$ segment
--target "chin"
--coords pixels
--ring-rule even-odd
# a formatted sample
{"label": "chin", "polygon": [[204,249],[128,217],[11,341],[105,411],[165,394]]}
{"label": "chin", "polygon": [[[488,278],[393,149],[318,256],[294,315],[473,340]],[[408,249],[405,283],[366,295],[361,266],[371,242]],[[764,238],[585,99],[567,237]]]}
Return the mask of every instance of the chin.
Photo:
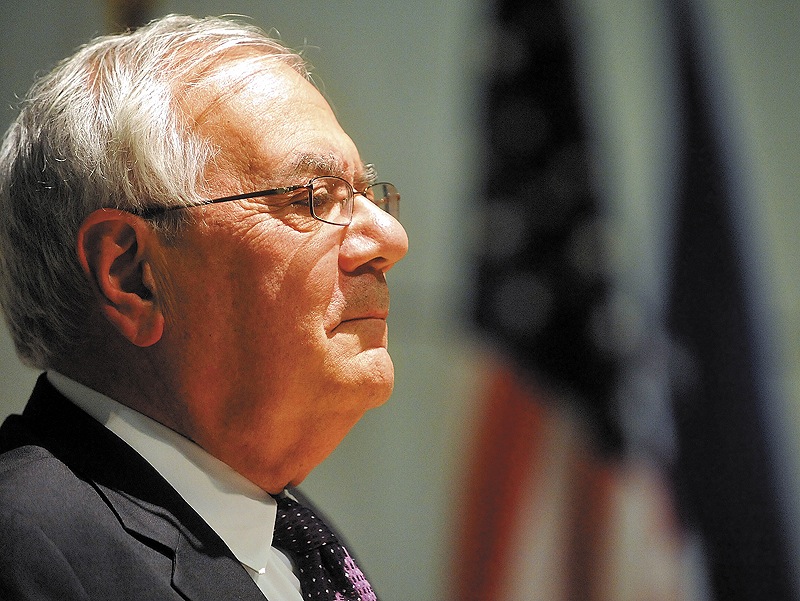
{"label": "chin", "polygon": [[385,352],[385,360],[378,361],[372,364],[362,379],[356,383],[356,387],[355,394],[370,398],[367,404],[368,408],[380,406],[386,402],[392,393],[394,385],[394,372],[393,363]]}
{"label": "chin", "polygon": [[392,360],[387,350],[382,347],[362,349],[351,349],[347,352],[332,356],[328,363],[330,367],[327,376],[333,386],[339,386],[351,393],[356,392],[362,387],[371,389],[376,388],[392,388],[394,381],[394,368]]}

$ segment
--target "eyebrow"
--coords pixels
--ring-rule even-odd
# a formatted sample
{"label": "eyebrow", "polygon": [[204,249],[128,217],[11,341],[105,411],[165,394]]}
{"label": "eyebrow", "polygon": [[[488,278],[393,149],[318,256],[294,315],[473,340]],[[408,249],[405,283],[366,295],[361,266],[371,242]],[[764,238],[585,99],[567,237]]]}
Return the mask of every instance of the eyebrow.
{"label": "eyebrow", "polygon": [[[333,154],[322,155],[307,153],[297,154],[292,163],[290,175],[297,178],[304,176],[334,175],[348,180],[348,170],[341,158]],[[375,182],[376,172],[374,165],[359,162],[355,171],[353,185],[370,185]]]}

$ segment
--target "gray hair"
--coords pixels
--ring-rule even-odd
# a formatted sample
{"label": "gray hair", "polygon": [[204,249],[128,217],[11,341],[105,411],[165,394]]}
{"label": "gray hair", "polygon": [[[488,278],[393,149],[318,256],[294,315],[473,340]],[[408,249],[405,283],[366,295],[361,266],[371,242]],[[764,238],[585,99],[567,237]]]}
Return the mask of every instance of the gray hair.
{"label": "gray hair", "polygon": [[6,133],[0,152],[0,302],[19,355],[26,364],[44,369],[80,341],[82,326],[92,302],[92,292],[78,264],[75,249],[77,232],[85,217],[98,208],[109,207],[138,213],[146,208],[199,204],[205,168],[216,152],[210,141],[195,135],[181,106],[183,92],[204,82],[217,67],[233,59],[271,56],[309,78],[304,60],[253,26],[216,18],[200,19],[171,15],[134,31],[95,39],[35,83],[23,103],[21,113]]}

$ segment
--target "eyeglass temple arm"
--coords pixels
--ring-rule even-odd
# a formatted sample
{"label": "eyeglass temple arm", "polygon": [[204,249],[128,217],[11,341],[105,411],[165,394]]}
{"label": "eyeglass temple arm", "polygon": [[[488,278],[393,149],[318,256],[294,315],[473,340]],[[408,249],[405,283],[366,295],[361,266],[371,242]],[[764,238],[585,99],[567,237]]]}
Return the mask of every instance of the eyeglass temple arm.
{"label": "eyeglass temple arm", "polygon": [[144,218],[150,218],[170,211],[195,207],[237,200],[242,200],[252,198],[277,195],[286,194],[304,188],[308,188],[308,185],[297,185],[286,187],[245,193],[222,197],[204,201],[195,205],[179,205],[168,207],[152,207],[138,212],[138,215]]}

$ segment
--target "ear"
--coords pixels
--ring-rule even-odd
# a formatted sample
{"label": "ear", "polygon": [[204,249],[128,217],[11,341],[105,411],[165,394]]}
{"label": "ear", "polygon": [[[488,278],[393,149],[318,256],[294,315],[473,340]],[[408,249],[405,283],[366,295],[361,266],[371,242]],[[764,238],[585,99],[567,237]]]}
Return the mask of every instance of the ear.
{"label": "ear", "polygon": [[100,209],[90,214],[81,225],[77,238],[77,255],[84,272],[97,295],[101,311],[123,336],[135,345],[142,347],[150,346],[160,340],[164,330],[164,316],[157,300],[156,285],[148,257],[156,240],[155,234],[143,219],[132,214],[114,209]]}

